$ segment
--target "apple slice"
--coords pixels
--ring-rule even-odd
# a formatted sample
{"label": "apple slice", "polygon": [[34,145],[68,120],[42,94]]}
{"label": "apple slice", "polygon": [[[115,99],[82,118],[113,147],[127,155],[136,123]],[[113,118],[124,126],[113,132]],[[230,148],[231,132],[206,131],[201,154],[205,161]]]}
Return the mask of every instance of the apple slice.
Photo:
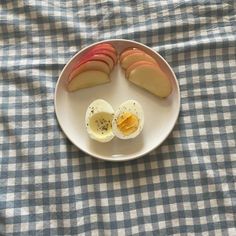
{"label": "apple slice", "polygon": [[83,72],[74,77],[69,83],[67,87],[68,91],[72,92],[78,90],[85,88],[96,86],[101,84],[108,83],[110,80],[108,74],[104,72],[96,70],[90,70]]}
{"label": "apple slice", "polygon": [[137,67],[143,65],[153,65],[159,67],[159,65],[152,62],[146,61],[139,61],[137,62],[136,62],[132,64],[127,68],[125,73],[125,77],[128,78],[131,71]]}
{"label": "apple slice", "polygon": [[106,43],[101,43],[103,44],[99,44],[95,46],[92,48],[91,49],[91,50],[96,49],[105,49],[114,53],[115,54],[117,54],[117,52],[115,48],[110,44]]}
{"label": "apple slice", "polygon": [[170,81],[168,77],[155,65],[140,65],[131,71],[128,78],[130,82],[131,82],[138,86],[147,90],[155,95],[163,98],[169,96],[172,90],[171,82]]}
{"label": "apple slice", "polygon": [[134,63],[143,60],[141,61],[146,61],[154,63],[157,63],[156,60],[147,54],[143,52],[135,52],[131,54],[130,54],[123,58],[122,62],[121,60],[121,65],[123,69],[127,69],[130,65]]}
{"label": "apple slice", "polygon": [[106,49],[100,48],[95,48],[91,50],[91,53],[102,54],[103,54],[110,57],[113,61],[113,62],[115,65],[117,61],[117,57],[115,53]]}
{"label": "apple slice", "polygon": [[125,49],[120,55],[120,60],[121,62],[124,58],[124,57],[128,56],[128,55],[133,53],[136,52],[144,52],[140,49],[136,48],[127,48],[129,49]]}
{"label": "apple slice", "polygon": [[87,54],[80,59],[73,69],[73,70],[76,69],[81,65],[88,61],[100,61],[104,62],[109,66],[110,70],[112,70],[114,66],[114,62],[113,61],[109,56],[102,54],[91,52],[88,54]]}
{"label": "apple slice", "polygon": [[104,54],[94,54],[90,59],[90,60],[94,59],[93,60],[103,61],[107,63],[111,71],[113,69],[114,65],[114,63],[112,59],[108,56]]}
{"label": "apple slice", "polygon": [[107,74],[111,73],[110,72],[110,69],[108,65],[105,62],[101,61],[96,61],[90,60],[86,62],[77,67],[76,69],[71,72],[69,76],[68,81],[70,81],[76,76],[81,73],[85,71],[92,70],[96,70],[101,71]]}

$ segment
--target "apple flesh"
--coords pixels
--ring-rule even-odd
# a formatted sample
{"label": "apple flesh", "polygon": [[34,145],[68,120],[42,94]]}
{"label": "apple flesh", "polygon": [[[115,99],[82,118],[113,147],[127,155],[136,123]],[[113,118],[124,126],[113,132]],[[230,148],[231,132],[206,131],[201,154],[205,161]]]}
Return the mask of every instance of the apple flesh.
{"label": "apple flesh", "polygon": [[136,62],[132,64],[126,69],[125,73],[125,77],[128,78],[130,74],[131,71],[137,67],[143,65],[153,65],[159,67],[159,65],[148,61],[141,60],[141,61]]}
{"label": "apple flesh", "polygon": [[142,65],[138,66],[130,72],[128,79],[129,81],[142,88],[146,90],[159,97],[164,98],[170,95],[172,90],[172,86],[170,81],[169,79],[164,72],[155,65],[149,65],[145,64],[147,65]]}
{"label": "apple flesh", "polygon": [[119,58],[121,62],[124,58],[124,57],[128,56],[128,55],[133,53],[136,52],[144,52],[140,49],[136,48],[130,48],[126,49],[121,53]]}
{"label": "apple flesh", "polygon": [[86,88],[95,86],[106,83],[110,82],[110,80],[108,74],[104,72],[96,70],[89,70],[81,73],[74,77],[69,83],[67,87],[68,91],[71,92]]}
{"label": "apple flesh", "polygon": [[96,70],[101,71],[107,74],[111,73],[110,72],[110,69],[108,65],[104,62],[102,61],[88,60],[88,61],[84,63],[79,66],[74,70],[73,70],[69,76],[68,82],[69,81],[70,81],[76,76],[81,73],[85,71],[92,70]]}
{"label": "apple flesh", "polygon": [[147,54],[143,52],[135,52],[133,53],[132,53],[123,58],[123,61],[122,59],[121,64],[122,68],[126,70],[129,66],[136,62],[141,61],[146,61],[154,63],[157,63],[156,60]]}

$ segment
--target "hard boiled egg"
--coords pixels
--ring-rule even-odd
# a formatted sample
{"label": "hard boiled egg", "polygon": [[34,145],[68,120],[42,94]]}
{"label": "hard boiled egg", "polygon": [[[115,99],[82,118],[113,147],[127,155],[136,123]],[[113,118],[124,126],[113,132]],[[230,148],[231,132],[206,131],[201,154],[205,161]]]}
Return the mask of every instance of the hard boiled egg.
{"label": "hard boiled egg", "polygon": [[123,139],[131,139],[136,137],[139,135],[143,128],[144,123],[144,119],[143,110],[141,106],[137,101],[133,100],[127,100],[127,101],[121,104],[116,111],[112,122],[112,128],[113,132],[118,138]]}
{"label": "hard boiled egg", "polygon": [[103,143],[108,142],[113,139],[114,135],[112,129],[112,122],[114,114],[114,111],[111,105],[106,101],[102,99],[97,99],[90,104],[87,109],[85,117],[86,126],[88,134],[91,138],[95,140]]}

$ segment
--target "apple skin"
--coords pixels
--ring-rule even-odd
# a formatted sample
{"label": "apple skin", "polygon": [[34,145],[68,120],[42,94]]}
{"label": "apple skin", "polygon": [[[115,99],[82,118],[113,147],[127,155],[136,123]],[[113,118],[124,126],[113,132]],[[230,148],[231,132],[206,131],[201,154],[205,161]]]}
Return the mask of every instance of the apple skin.
{"label": "apple skin", "polygon": [[97,61],[101,61],[105,62],[109,67],[111,71],[112,70],[114,66],[114,63],[112,59],[108,56],[104,54],[100,54],[95,52],[91,52],[89,53],[84,55],[77,63],[72,70],[72,71],[76,69],[82,64],[83,64],[88,61],[95,61],[99,60]]}
{"label": "apple skin", "polygon": [[91,48],[90,50],[98,49],[102,49],[107,50],[114,53],[116,55],[117,55],[117,51],[116,50],[111,44],[103,43],[101,44],[99,44]]}
{"label": "apple skin", "polygon": [[147,65],[142,65],[138,66],[130,72],[128,79],[129,81],[133,83],[139,87],[144,89],[157,96],[161,98],[163,98],[167,97],[171,94],[172,90],[172,86],[170,80],[167,76],[160,68],[155,65],[151,65],[145,64]]}
{"label": "apple skin", "polygon": [[106,49],[100,48],[94,48],[96,49],[92,49],[91,52],[91,53],[102,54],[103,54],[110,57],[113,61],[113,62],[115,65],[117,61],[117,57],[115,53]]}
{"label": "apple skin", "polygon": [[90,87],[93,87],[102,84],[110,82],[110,80],[109,75],[104,72],[96,70],[89,70],[81,73],[76,76],[69,82],[67,86],[67,89],[69,92],[73,92],[82,89]]}
{"label": "apple skin", "polygon": [[[105,61],[104,60],[105,58],[102,59],[102,61],[103,61],[107,63],[112,70],[115,64],[117,60],[117,53],[115,48],[110,44],[106,43],[101,43],[103,44],[99,44],[91,48],[86,52],[85,52],[75,65],[72,70],[76,69],[77,67],[91,59],[91,55],[92,56],[96,54],[102,54],[106,56],[106,57],[109,56],[110,58],[110,59],[107,59],[107,57]],[[112,59],[113,63],[111,63],[111,61],[109,60]],[[95,60],[94,57],[93,60]],[[110,65],[114,65],[112,66]]]}
{"label": "apple skin", "polygon": [[103,43],[104,44],[100,44],[93,47],[88,50],[84,55],[85,56],[83,57],[88,56],[91,54],[101,54],[101,53],[106,55],[110,57],[113,61],[115,65],[116,64],[117,58],[117,54],[116,50],[113,46],[109,44]]}
{"label": "apple skin", "polygon": [[125,73],[125,77],[128,78],[131,71],[137,67],[143,65],[152,65],[156,66],[160,68],[159,65],[152,62],[147,61],[143,60],[139,61],[138,61],[132,64],[126,69]]}
{"label": "apple skin", "polygon": [[133,53],[132,53],[123,58],[123,60],[119,63],[121,63],[121,67],[126,70],[128,67],[134,63],[142,60],[143,61],[147,61],[151,62],[155,64],[155,63],[157,64],[156,60],[152,57],[145,53],[141,52],[135,52]]}
{"label": "apple skin", "polygon": [[92,70],[97,70],[105,72],[106,74],[110,74],[110,69],[108,65],[104,62],[102,61],[88,60],[88,61],[82,64],[72,71],[69,76],[68,80],[69,82],[76,76],[81,73],[85,71]]}

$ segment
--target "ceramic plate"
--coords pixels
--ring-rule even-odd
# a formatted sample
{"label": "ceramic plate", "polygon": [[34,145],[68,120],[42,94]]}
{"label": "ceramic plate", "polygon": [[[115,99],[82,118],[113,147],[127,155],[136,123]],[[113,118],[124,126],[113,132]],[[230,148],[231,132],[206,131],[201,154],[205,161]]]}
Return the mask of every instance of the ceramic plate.
{"label": "ceramic plate", "polygon": [[[71,93],[67,91],[66,87],[68,75],[74,65],[81,55],[91,47],[102,42],[95,43],[83,49],[74,56],[66,65],[61,73],[56,86],[55,93],[55,109],[57,118],[62,129],[69,140],[81,150],[90,155],[97,158],[109,161],[124,161],[134,159],[143,156],[159,146],[167,137],[173,128],[177,120],[180,108],[180,93],[178,83],[175,74],[168,64],[160,55],[150,48],[144,45],[134,41],[119,39],[111,40],[102,41],[113,45],[119,53],[126,48],[133,47],[140,48],[152,56],[157,60],[161,67],[171,80],[173,89],[171,95],[164,99],[159,98],[129,82],[125,77],[123,72],[118,62],[111,75],[111,82],[109,83],[90,88],[88,88]],[[143,106],[145,121],[142,133],[136,138],[129,140],[122,140],[115,138],[111,141],[107,143],[100,143],[89,138],[86,131],[85,120],[86,109],[93,100],[101,98],[105,100],[111,104],[115,111],[120,104],[129,99],[135,99]]]}

